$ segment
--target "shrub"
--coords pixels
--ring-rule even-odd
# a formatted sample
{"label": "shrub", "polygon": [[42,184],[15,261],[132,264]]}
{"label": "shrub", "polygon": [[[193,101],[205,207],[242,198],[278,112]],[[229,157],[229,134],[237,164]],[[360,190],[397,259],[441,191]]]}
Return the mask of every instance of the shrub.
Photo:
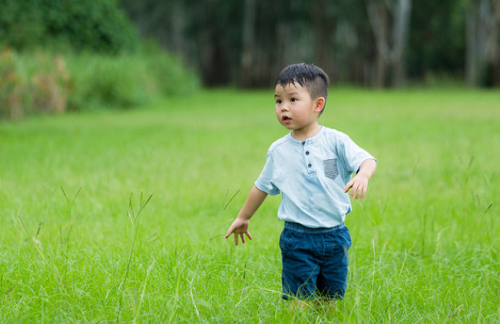
{"label": "shrub", "polygon": [[17,50],[29,50],[43,46],[59,49],[68,47],[77,51],[87,50],[110,53],[118,53],[134,51],[138,48],[138,36],[135,27],[126,17],[114,0],[80,0],[76,1],[66,0],[2,0],[0,15],[0,45],[9,46]]}
{"label": "shrub", "polygon": [[0,55],[0,117],[4,119],[14,119],[21,118],[23,115],[35,112],[61,113],[66,110],[70,86],[70,77],[65,65],[63,58],[59,56],[54,57],[50,57],[46,55],[36,55],[34,60],[30,63],[36,65],[35,69],[23,63],[13,51],[6,49]]}
{"label": "shrub", "polygon": [[69,63],[69,68],[74,79],[74,87],[70,99],[70,107],[75,110],[81,110],[104,107],[118,107],[125,108],[147,103],[150,98],[156,95],[152,86],[152,81],[142,67],[141,60],[132,56],[121,56],[115,57],[91,54],[80,56],[70,56],[68,61]]}
{"label": "shrub", "polygon": [[22,114],[21,92],[22,82],[18,73],[15,67],[15,60],[13,52],[9,50],[5,50],[0,53],[0,118],[16,119]]}
{"label": "shrub", "polygon": [[199,81],[193,72],[187,71],[185,67],[181,64],[180,59],[157,52],[148,54],[144,57],[146,58],[147,69],[153,78],[157,81],[157,85],[161,93],[176,95],[182,95],[187,94],[199,87]]}
{"label": "shrub", "polygon": [[93,109],[101,107],[113,107],[126,108],[148,103],[155,97],[167,95],[178,95],[185,94],[191,91],[196,91],[199,87],[198,79],[195,74],[187,70],[179,60],[165,53],[141,53],[143,54],[117,56],[97,55],[71,56],[68,61],[68,67],[74,79],[74,88],[70,100],[70,108],[78,110]]}
{"label": "shrub", "polygon": [[105,108],[128,108],[148,103],[154,98],[165,95],[180,95],[195,91],[200,87],[197,76],[185,68],[179,60],[163,52],[158,51],[131,55],[78,54],[56,55],[47,53],[27,54],[17,54],[10,50],[4,50],[0,56],[0,119],[15,119],[27,114],[38,113],[61,113],[67,110],[78,111]]}

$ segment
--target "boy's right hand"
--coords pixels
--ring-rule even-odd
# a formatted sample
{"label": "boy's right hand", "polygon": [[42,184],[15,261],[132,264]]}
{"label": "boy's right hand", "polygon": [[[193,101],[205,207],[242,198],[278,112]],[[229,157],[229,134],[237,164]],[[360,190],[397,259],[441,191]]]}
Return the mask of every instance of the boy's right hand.
{"label": "boy's right hand", "polygon": [[239,239],[238,241],[238,236],[242,237],[241,238],[242,243],[245,243],[245,234],[252,241],[252,237],[248,230],[249,225],[249,221],[247,220],[242,220],[238,218],[232,223],[225,236],[225,240],[226,239],[232,234],[234,234],[234,237],[235,245],[238,245]]}

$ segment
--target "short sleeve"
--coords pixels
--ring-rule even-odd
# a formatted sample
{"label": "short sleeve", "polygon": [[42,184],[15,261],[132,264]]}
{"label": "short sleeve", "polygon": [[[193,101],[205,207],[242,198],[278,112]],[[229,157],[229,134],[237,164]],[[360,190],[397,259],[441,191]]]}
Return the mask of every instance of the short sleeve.
{"label": "short sleeve", "polygon": [[260,190],[270,195],[276,195],[280,193],[280,191],[273,183],[274,160],[271,152],[268,152],[266,159],[266,163],[260,175],[256,181],[255,186]]}
{"label": "short sleeve", "polygon": [[346,136],[343,142],[343,153],[345,160],[345,164],[349,171],[353,173],[357,173],[363,161],[370,159],[377,161],[373,156],[363,149],[358,146],[350,137]]}

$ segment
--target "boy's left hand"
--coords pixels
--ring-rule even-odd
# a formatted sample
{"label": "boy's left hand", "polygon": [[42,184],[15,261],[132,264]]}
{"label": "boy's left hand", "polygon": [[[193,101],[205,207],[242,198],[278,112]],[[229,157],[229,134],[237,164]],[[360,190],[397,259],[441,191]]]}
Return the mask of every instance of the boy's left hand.
{"label": "boy's left hand", "polygon": [[359,174],[357,175],[350,180],[347,184],[344,189],[344,193],[346,193],[351,189],[350,197],[355,199],[356,201],[359,197],[359,199],[363,199],[365,195],[367,190],[369,177],[361,173],[357,173]]}
{"label": "boy's left hand", "polygon": [[344,189],[344,193],[346,193],[352,188],[350,195],[351,198],[355,197],[356,201],[358,198],[363,199],[366,193],[369,179],[372,177],[375,172],[377,165],[376,160],[372,159],[367,159],[363,161],[358,172],[356,176],[351,179],[347,184]]}

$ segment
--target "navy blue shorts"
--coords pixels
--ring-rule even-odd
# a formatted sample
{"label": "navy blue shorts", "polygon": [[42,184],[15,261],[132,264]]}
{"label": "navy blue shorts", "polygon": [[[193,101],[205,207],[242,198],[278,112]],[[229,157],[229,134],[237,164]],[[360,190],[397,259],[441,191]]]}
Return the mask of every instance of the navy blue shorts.
{"label": "navy blue shorts", "polygon": [[348,228],[343,224],[333,228],[309,228],[296,223],[285,222],[285,226],[280,238],[280,246],[282,253],[282,260],[283,266],[282,275],[283,299],[293,297],[305,300],[321,297],[331,299],[343,299],[346,288],[348,269],[348,250],[351,245],[351,240]]}

